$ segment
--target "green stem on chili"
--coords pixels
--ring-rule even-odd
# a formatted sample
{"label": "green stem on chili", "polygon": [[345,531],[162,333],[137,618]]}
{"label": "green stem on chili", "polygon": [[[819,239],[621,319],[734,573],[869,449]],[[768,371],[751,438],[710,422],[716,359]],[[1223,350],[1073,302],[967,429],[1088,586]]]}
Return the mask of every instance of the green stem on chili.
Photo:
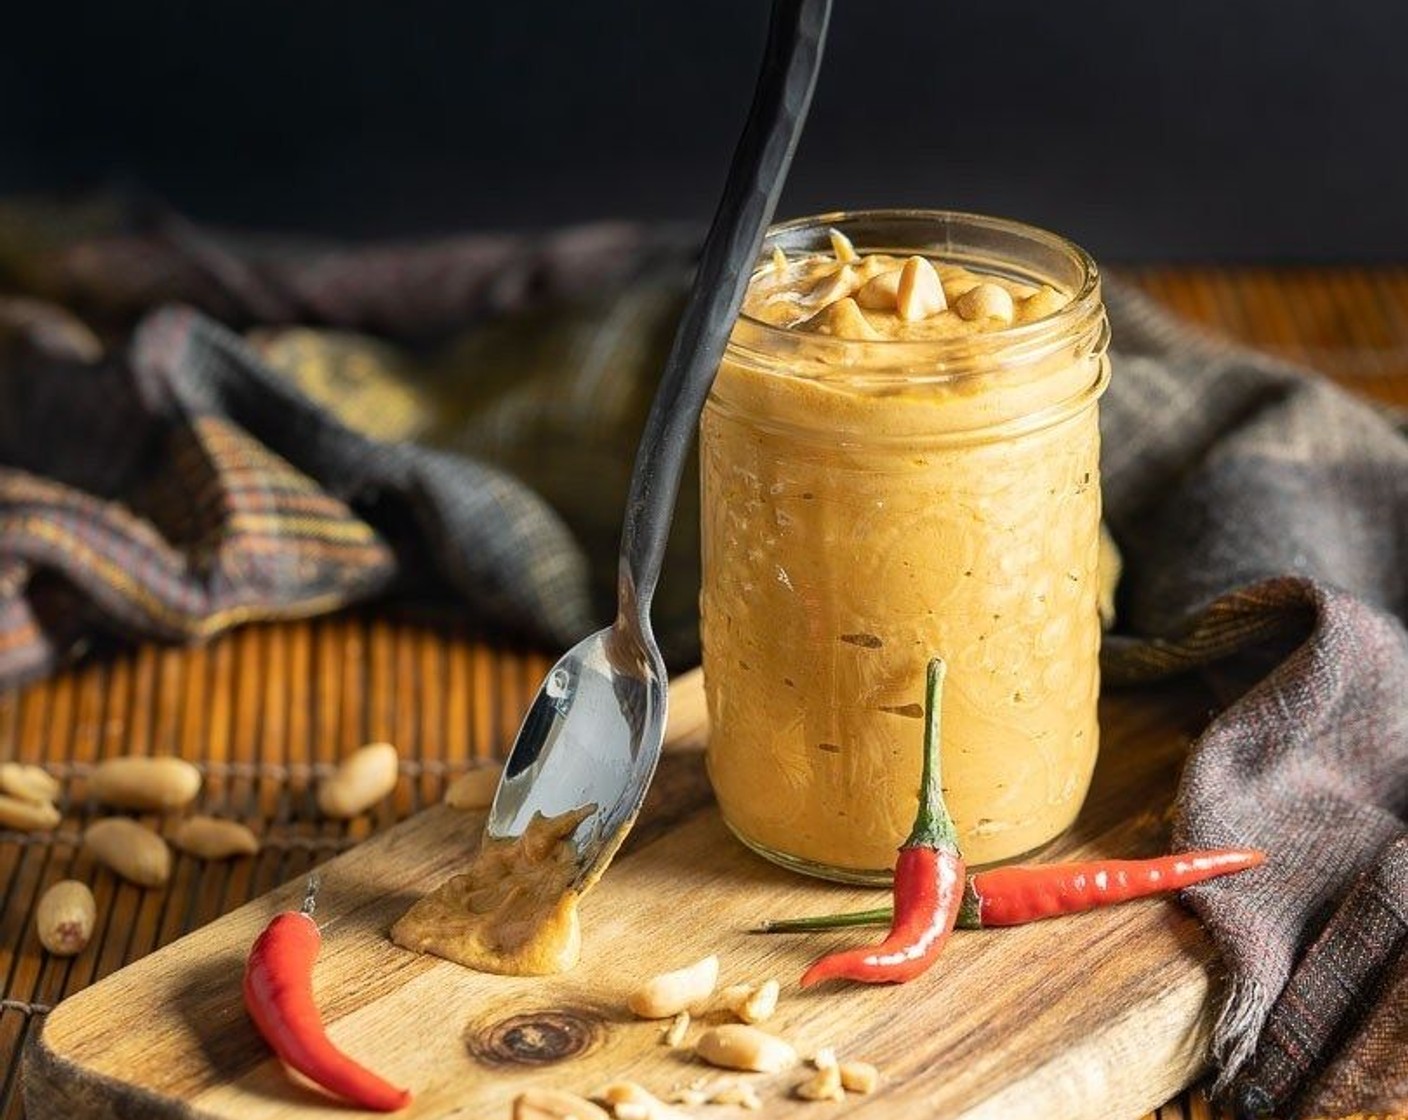
{"label": "green stem on chili", "polygon": [[941,784],[941,699],[946,667],[941,658],[932,659],[926,675],[926,714],[923,763],[918,808],[912,831],[898,852],[893,883],[893,916],[889,935],[878,945],[831,954],[815,962],[800,978],[803,988],[831,979],[848,979],[868,983],[902,983],[924,972],[940,955],[954,927],[964,897],[964,863],[957,844],[956,829],[944,801]]}
{"label": "green stem on chili", "polygon": [[[1009,926],[1065,915],[1176,890],[1217,877],[1253,868],[1265,862],[1265,853],[1255,849],[1229,848],[1191,851],[1143,860],[1101,860],[1045,865],[999,867],[968,876],[956,928],[975,929]],[[765,921],[753,930],[762,933],[799,932],[891,923],[894,907],[883,907],[856,912]]]}

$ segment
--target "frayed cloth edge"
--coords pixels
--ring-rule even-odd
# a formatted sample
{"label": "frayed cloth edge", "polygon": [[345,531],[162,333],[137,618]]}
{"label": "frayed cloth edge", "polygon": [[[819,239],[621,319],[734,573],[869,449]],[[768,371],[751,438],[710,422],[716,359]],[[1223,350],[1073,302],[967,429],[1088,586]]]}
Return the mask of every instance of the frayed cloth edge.
{"label": "frayed cloth edge", "polygon": [[1271,1011],[1272,999],[1262,984],[1255,979],[1233,979],[1230,983],[1213,1029],[1211,1049],[1217,1072],[1213,1087],[1214,1096],[1224,1096],[1240,1072],[1252,1056],[1262,1029]]}

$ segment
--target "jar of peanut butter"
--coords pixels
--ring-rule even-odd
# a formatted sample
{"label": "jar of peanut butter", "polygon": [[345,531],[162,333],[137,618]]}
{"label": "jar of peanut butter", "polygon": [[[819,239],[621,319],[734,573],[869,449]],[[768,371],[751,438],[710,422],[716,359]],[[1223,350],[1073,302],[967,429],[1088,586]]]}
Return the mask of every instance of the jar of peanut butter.
{"label": "jar of peanut butter", "polygon": [[1037,849],[1071,825],[1085,795],[1097,753],[1099,483],[1098,401],[1109,377],[1106,322],[1097,269],[1087,253],[1060,237],[1010,221],[948,212],[888,211],[805,218],[772,229],[701,421],[703,580],[701,607],[704,670],[711,723],[707,765],[725,822],[744,843],[770,859],[803,872],[848,881],[885,882],[914,817],[920,772],[925,667],[936,653],[949,663],[942,711],[944,788],[970,866],[1006,860]]}

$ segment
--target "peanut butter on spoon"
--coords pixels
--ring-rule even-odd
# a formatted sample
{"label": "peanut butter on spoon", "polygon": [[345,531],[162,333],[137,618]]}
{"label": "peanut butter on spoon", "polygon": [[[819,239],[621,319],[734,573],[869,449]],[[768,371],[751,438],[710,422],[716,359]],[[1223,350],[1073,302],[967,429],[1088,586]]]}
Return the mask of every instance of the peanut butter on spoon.
{"label": "peanut butter on spoon", "polygon": [[410,950],[430,953],[476,970],[507,975],[543,975],[566,971],[575,965],[580,954],[581,938],[577,909],[578,895],[571,887],[580,872],[569,837],[597,808],[591,804],[550,818],[537,814],[520,836],[510,841],[485,841],[468,868],[416,903],[391,929],[392,941]]}

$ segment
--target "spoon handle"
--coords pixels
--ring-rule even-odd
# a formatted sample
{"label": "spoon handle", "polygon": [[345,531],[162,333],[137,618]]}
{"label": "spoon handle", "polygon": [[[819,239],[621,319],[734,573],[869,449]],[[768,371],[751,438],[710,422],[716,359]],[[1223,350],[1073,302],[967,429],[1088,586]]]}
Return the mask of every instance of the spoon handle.
{"label": "spoon handle", "polygon": [[658,581],[681,477],[700,415],[774,211],[805,120],[818,73],[832,0],[774,0],[762,68],[744,130],[734,153],[724,190],[701,254],[699,267],[639,443],[627,502],[620,553],[620,612],[635,617],[648,632],[650,604]]}

